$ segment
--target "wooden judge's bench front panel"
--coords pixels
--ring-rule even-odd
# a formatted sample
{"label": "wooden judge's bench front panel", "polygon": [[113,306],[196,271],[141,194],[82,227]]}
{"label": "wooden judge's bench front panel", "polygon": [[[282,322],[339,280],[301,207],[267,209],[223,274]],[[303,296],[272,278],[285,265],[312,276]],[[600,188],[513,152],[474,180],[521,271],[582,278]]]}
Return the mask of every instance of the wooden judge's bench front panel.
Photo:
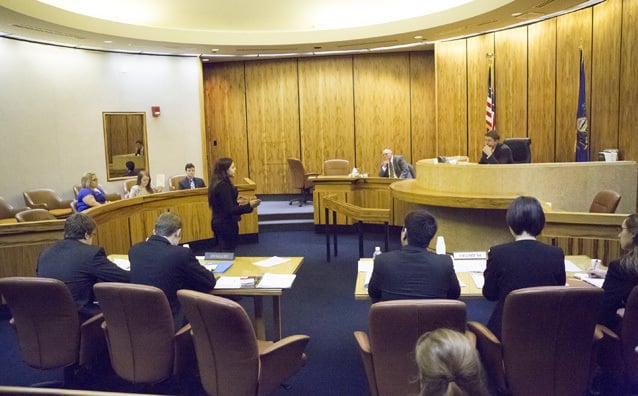
{"label": "wooden judge's bench front panel", "polygon": [[[429,210],[437,219],[439,227],[438,235],[445,236],[447,251],[487,250],[491,246],[513,240],[505,222],[505,213],[512,200],[521,195],[535,196],[541,202],[546,212],[546,225],[540,240],[560,246],[570,255],[586,255],[607,260],[620,256],[617,228],[628,213],[635,213],[638,187],[638,168],[634,161],[604,162],[517,164],[507,165],[480,165],[472,163],[439,164],[433,158],[416,162],[417,178],[405,180],[378,178],[316,177],[314,198],[315,224],[325,224],[324,211],[321,205],[321,195],[334,194],[340,199],[359,206],[391,209],[391,224],[402,226],[404,217],[412,209],[419,207]],[[589,206],[596,193],[604,188],[619,191],[623,198],[615,214],[588,214]],[[352,224],[347,218],[339,217],[338,224]]]}

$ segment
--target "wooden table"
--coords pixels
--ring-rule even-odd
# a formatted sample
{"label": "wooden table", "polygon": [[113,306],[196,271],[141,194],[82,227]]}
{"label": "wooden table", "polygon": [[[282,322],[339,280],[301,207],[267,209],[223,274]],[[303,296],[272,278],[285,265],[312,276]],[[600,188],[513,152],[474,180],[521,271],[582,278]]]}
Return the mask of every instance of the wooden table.
{"label": "wooden table", "polygon": [[[258,339],[266,340],[266,335],[263,308],[263,298],[269,296],[273,298],[273,311],[274,333],[275,340],[281,339],[282,335],[281,314],[280,297],[284,289],[267,289],[254,287],[252,288],[220,289],[214,289],[211,293],[217,295],[228,296],[232,295],[253,297],[255,318],[254,319],[254,328]],[[269,257],[235,257],[233,264],[227,271],[222,274],[215,274],[216,279],[222,276],[245,277],[256,277],[260,278],[264,273],[283,274],[296,274],[303,261],[304,257],[283,257],[289,261],[270,267],[264,267],[253,264]],[[111,260],[118,258],[128,260],[128,255],[108,255]],[[204,264],[230,260],[205,260],[200,257],[200,263]]]}
{"label": "wooden table", "polygon": [[[457,272],[457,276],[461,284],[461,297],[482,297],[482,289],[477,287],[472,277],[472,272]],[[360,270],[357,275],[354,293],[355,300],[366,300],[370,299],[367,289],[364,285],[366,273]],[[577,256],[566,256],[565,259],[570,261],[580,268],[584,273],[591,267],[591,259],[587,256],[579,255]],[[590,284],[574,278],[574,272],[567,272],[567,284],[573,286],[581,286],[588,285]],[[476,274],[480,274],[482,277],[482,273],[473,273]],[[372,260],[370,259],[360,259],[363,260]]]}

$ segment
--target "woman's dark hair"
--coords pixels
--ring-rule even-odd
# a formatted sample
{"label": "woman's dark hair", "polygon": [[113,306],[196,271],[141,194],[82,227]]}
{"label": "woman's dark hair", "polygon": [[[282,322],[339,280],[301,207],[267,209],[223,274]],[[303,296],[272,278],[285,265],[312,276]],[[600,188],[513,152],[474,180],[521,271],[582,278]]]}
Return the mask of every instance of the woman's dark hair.
{"label": "woman's dark hair", "polygon": [[149,181],[146,187],[144,188],[150,193],[154,193],[154,191],[151,186],[151,176],[144,171],[140,171],[137,176],[137,180],[136,184],[140,186],[141,186],[142,179],[144,176],[148,177]]}
{"label": "woman's dark hair", "polygon": [[220,182],[224,180],[231,181],[228,174],[228,170],[233,162],[232,158],[224,157],[216,161],[213,172],[213,181],[208,185],[213,186]]}
{"label": "woman's dark hair", "polygon": [[542,208],[539,202],[536,198],[527,196],[520,196],[515,199],[508,208],[506,215],[506,222],[515,235],[520,235],[524,232],[526,232],[533,236],[539,235],[544,227],[545,223],[545,216]]}

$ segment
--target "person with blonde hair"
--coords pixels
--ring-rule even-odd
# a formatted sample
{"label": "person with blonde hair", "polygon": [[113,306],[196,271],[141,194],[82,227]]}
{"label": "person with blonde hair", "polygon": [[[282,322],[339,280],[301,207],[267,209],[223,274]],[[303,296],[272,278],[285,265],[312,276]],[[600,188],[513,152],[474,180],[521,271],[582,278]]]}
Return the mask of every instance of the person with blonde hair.
{"label": "person with blonde hair", "polygon": [[421,391],[420,396],[490,396],[485,383],[483,371],[477,351],[464,334],[447,328],[441,328],[422,335],[417,341],[415,351],[415,357],[418,368]]}
{"label": "person with blonde hair", "polygon": [[78,212],[81,212],[92,207],[103,205],[107,202],[105,191],[99,186],[97,175],[93,172],[86,172],[81,179],[81,187],[82,187],[77,196],[77,202],[76,207]]}

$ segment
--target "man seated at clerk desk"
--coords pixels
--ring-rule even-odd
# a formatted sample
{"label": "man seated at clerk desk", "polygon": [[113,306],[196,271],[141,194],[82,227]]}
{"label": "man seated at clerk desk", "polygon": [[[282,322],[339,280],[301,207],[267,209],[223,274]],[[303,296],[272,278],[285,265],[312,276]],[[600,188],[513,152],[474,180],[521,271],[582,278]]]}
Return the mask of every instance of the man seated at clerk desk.
{"label": "man seated at clerk desk", "polygon": [[424,210],[414,210],[406,215],[404,222],[405,225],[401,233],[401,249],[377,255],[374,260],[374,265],[368,288],[368,293],[373,302],[404,299],[429,299],[433,298],[450,299],[458,299],[461,291],[459,282],[453,266],[452,258],[447,255],[438,255],[427,250],[429,244],[437,231],[437,224],[435,218],[428,212]]}
{"label": "man seated at clerk desk", "polygon": [[191,163],[187,163],[185,166],[186,177],[180,181],[179,180],[178,186],[180,190],[185,190],[190,189],[201,188],[206,187],[204,180],[195,176],[195,165]]}
{"label": "man seated at clerk desk", "polygon": [[500,142],[500,136],[496,130],[490,130],[485,135],[485,145],[482,150],[482,155],[479,161],[479,164],[513,164],[513,159],[512,152],[509,146]]}
{"label": "man seated at clerk desk", "polygon": [[386,148],[382,151],[382,155],[383,159],[381,165],[379,173],[379,177],[398,178],[412,178],[410,170],[408,164],[405,160],[403,156],[399,155],[393,155],[392,150]]}
{"label": "man seated at clerk desk", "polygon": [[128,255],[130,262],[130,273],[131,283],[143,284],[158,287],[166,294],[172,311],[176,329],[181,328],[186,322],[184,314],[177,298],[177,289],[188,289],[203,292],[209,292],[215,287],[216,281],[212,272],[201,265],[190,248],[178,245],[182,231],[182,221],[176,214],[168,212],[160,215],[157,220],[152,235],[146,241],[138,243],[130,248]]}

